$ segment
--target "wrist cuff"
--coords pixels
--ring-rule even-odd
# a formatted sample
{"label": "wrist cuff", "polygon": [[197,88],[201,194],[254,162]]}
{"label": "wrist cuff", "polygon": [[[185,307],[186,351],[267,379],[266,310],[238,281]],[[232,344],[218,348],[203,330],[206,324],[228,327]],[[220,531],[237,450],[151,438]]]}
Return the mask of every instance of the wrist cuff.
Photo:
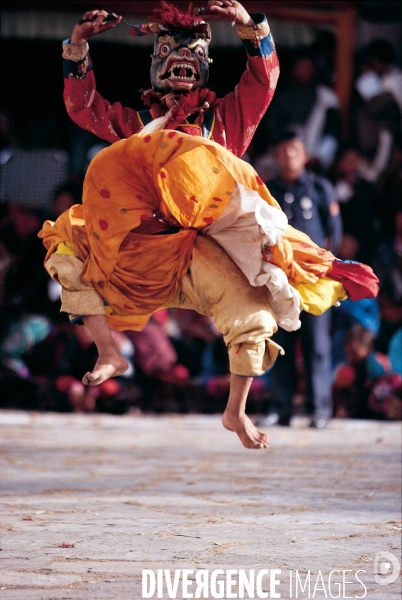
{"label": "wrist cuff", "polygon": [[251,16],[255,22],[255,25],[250,26],[242,25],[236,25],[238,36],[243,40],[248,40],[258,45],[262,39],[266,37],[270,32],[269,25],[265,16],[266,15],[259,14],[252,14]]}
{"label": "wrist cuff", "polygon": [[89,51],[89,46],[87,41],[83,44],[71,44],[69,39],[63,42],[63,50],[62,57],[67,60],[75,62],[79,62],[85,58]]}

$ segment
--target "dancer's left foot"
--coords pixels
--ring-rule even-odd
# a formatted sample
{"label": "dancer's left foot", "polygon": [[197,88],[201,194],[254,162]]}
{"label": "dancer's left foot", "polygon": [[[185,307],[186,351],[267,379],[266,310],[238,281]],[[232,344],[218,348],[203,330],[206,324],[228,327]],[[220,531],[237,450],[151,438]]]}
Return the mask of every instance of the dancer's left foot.
{"label": "dancer's left foot", "polygon": [[267,435],[256,428],[250,419],[247,415],[233,415],[226,410],[223,415],[222,420],[223,426],[227,429],[236,433],[245,447],[252,449],[259,449],[268,448],[269,444],[269,439]]}
{"label": "dancer's left foot", "polygon": [[85,385],[94,386],[98,385],[109,378],[118,376],[122,374],[127,370],[129,366],[127,362],[120,354],[116,352],[117,353],[107,357],[99,357],[92,372],[87,372],[83,378],[82,381]]}

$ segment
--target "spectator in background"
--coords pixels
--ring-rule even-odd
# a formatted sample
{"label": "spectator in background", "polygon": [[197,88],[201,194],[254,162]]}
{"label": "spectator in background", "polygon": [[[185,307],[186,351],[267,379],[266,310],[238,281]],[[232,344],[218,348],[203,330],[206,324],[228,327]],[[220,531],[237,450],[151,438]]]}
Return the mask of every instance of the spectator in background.
{"label": "spectator in background", "polygon": [[370,299],[352,300],[348,299],[341,302],[339,306],[333,312],[331,332],[332,338],[332,361],[333,367],[337,367],[338,365],[346,360],[344,341],[347,334],[353,325],[359,324],[372,333],[374,337],[377,335],[380,327],[380,312],[378,298],[372,298]]}
{"label": "spectator in background", "polygon": [[211,317],[200,314],[193,310],[174,309],[173,314],[178,326],[178,331],[176,335],[171,338],[180,360],[187,368],[192,378],[199,376],[203,368],[205,352],[213,345],[216,339],[221,337],[221,333],[217,329],[213,320]]}
{"label": "spectator in background", "polygon": [[388,356],[391,363],[392,369],[393,372],[402,375],[402,327],[400,327],[394,334],[391,339],[389,345],[388,352]]}
{"label": "spectator in background", "polygon": [[3,277],[1,284],[2,292],[3,307],[12,307],[15,312],[18,308],[21,313],[47,314],[48,305],[47,288],[47,279],[42,274],[44,257],[43,246],[37,236],[43,217],[42,211],[10,202],[5,205],[3,217],[0,223],[0,244],[4,266]]}
{"label": "spectator in background", "polygon": [[[292,398],[296,385],[295,345],[296,339],[300,334],[302,344],[305,370],[307,379],[306,402],[306,412],[311,415],[311,426],[320,428],[324,427],[332,414],[331,395],[331,343],[330,336],[331,310],[317,316],[302,311],[301,318],[302,325],[300,330],[295,332],[287,332],[280,328],[272,338],[285,349],[285,355],[278,358],[270,373],[272,400],[269,414],[257,423],[261,425],[289,425],[292,412]],[[294,132],[285,132],[275,148],[275,156],[280,173],[276,179],[267,182],[267,186],[288,217],[289,224],[310,236],[315,243],[336,253],[341,238],[341,224],[339,206],[336,200],[334,189],[329,181],[304,169],[309,158],[302,140]]]}
{"label": "spectator in background", "polygon": [[354,129],[352,136],[363,158],[359,167],[360,175],[368,181],[377,183],[384,172],[389,166],[392,154],[393,145],[401,132],[401,112],[399,82],[401,78],[400,70],[393,66],[394,58],[394,53],[391,46],[386,41],[378,41],[366,47],[361,54],[361,64],[360,73],[354,84],[359,96],[356,100],[354,108],[352,122]]}
{"label": "spectator in background", "polygon": [[129,330],[125,333],[135,348],[135,362],[137,381],[143,390],[142,409],[155,411],[172,410],[187,411],[187,397],[184,391],[190,384],[190,374],[187,368],[179,362],[179,358],[167,331],[172,323],[168,310],[163,309],[156,312],[141,331]]}
{"label": "spectator in background", "polygon": [[[52,203],[48,209],[42,201],[42,208],[37,208],[35,204],[21,200],[11,200],[1,206],[0,229],[0,248],[1,252],[0,269],[0,298],[3,309],[0,313],[0,320],[3,315],[6,322],[10,320],[10,309],[15,319],[24,314],[43,314],[49,317],[52,322],[57,322],[59,318],[59,304],[55,302],[60,296],[58,283],[43,276],[43,267],[44,255],[43,245],[37,235],[44,218],[49,215],[55,218],[71,206],[81,202],[82,184],[77,182],[65,181],[54,190]],[[22,174],[22,179],[27,180],[26,174]],[[28,192],[32,191],[27,183]]]}
{"label": "spectator in background", "polygon": [[[60,411],[89,412],[96,410],[115,413],[125,412],[130,407],[124,392],[126,377],[111,381],[109,385],[102,385],[95,389],[84,386],[77,376],[78,369],[84,369],[93,359],[96,348],[85,326],[75,325],[68,327],[61,325],[55,326],[44,316],[27,315],[12,325],[0,348],[1,369],[0,380],[4,391],[1,400],[1,406],[6,407],[25,408]],[[131,367],[126,375],[132,378],[133,370],[131,359],[134,349],[124,334],[117,332],[112,333],[117,345]],[[14,389],[18,389],[18,394],[14,395]]]}
{"label": "spectator in background", "polygon": [[335,417],[347,418],[369,418],[375,416],[368,403],[369,397],[375,382],[381,377],[391,371],[391,365],[387,356],[373,351],[374,334],[359,324],[354,324],[346,335],[344,344],[346,357],[346,362],[338,367],[334,375],[333,394],[334,411]]}
{"label": "spectator in background", "polygon": [[4,330],[0,346],[0,385],[1,389],[0,406],[12,408],[38,409],[38,402],[35,383],[32,379],[30,370],[27,361],[27,355],[48,336],[52,328],[50,320],[45,315],[20,314],[9,311],[6,316],[10,317]]}
{"label": "spectator in background", "polygon": [[402,132],[395,141],[391,164],[383,179],[383,184],[380,191],[379,214],[381,222],[381,233],[382,239],[388,238],[390,232],[394,231],[395,223],[395,218],[398,212],[402,211]]}
{"label": "spectator in background", "polygon": [[181,380],[188,381],[189,377],[189,371],[182,365],[178,364],[178,357],[174,347],[159,321],[152,317],[145,327],[140,331],[128,331],[127,334],[129,338],[135,346],[136,350],[136,355],[135,357],[136,365],[146,377],[164,380],[174,381]]}
{"label": "spectator in background", "polygon": [[304,143],[309,156],[310,166],[325,171],[329,169],[334,161],[341,134],[341,123],[338,98],[332,89],[318,83],[316,66],[312,57],[309,53],[302,53],[298,52],[295,60],[288,85],[276,94],[264,120],[263,131],[269,144],[275,143],[284,131],[292,129],[297,132]]}
{"label": "spectator in background", "polygon": [[365,66],[367,70],[376,74],[381,80],[383,92],[391,94],[398,106],[402,114],[402,71],[398,64],[396,53],[394,49],[390,43],[383,39],[376,39],[369,44],[366,49],[366,55]]}
{"label": "spectator in background", "polygon": [[[132,357],[135,349],[123,333],[113,331],[112,336],[129,365],[129,370],[121,377],[115,380],[110,380],[112,384],[106,385],[102,384],[96,389],[83,385],[77,374],[83,369],[88,368],[96,353],[95,345],[86,327],[82,325],[73,325],[70,329],[61,327],[51,339],[46,341],[48,346],[36,348],[36,352],[31,353],[28,360],[32,373],[37,376],[44,373],[41,369],[48,367],[53,363],[53,367],[47,374],[52,385],[61,395],[63,400],[73,412],[92,412],[96,410],[115,413],[125,412],[129,409],[127,403],[121,396],[125,380],[133,375]],[[49,353],[58,355],[56,361],[48,360]]]}
{"label": "spectator in background", "polygon": [[389,235],[380,245],[374,259],[374,268],[380,280],[380,285],[379,300],[381,312],[381,322],[379,334],[376,340],[376,348],[383,353],[387,353],[390,340],[401,324],[402,312],[402,210],[399,210],[395,216],[393,231]]}
{"label": "spectator in background", "polygon": [[[352,259],[372,265],[372,257],[378,242],[377,238],[378,228],[376,221],[376,209],[378,202],[378,193],[374,185],[359,176],[360,154],[354,147],[350,146],[342,149],[335,164],[334,170],[335,174],[334,180],[336,197],[340,206],[344,236],[351,236],[354,240],[346,239],[340,254],[340,258]],[[353,245],[354,250],[351,256],[346,256],[350,250]]]}
{"label": "spectator in background", "polygon": [[82,182],[67,180],[58,186],[54,192],[52,206],[52,217],[55,218],[59,217],[63,212],[75,204],[82,204]]}

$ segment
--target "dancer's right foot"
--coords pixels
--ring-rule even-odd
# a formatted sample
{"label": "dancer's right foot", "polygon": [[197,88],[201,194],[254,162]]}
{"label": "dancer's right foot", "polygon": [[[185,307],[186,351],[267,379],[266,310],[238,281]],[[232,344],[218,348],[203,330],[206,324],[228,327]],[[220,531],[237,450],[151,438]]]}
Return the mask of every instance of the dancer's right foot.
{"label": "dancer's right foot", "polygon": [[247,415],[235,415],[226,410],[225,411],[222,418],[223,426],[227,429],[236,433],[245,447],[252,449],[259,449],[268,448],[269,444],[269,439],[267,435],[256,428],[250,419]]}

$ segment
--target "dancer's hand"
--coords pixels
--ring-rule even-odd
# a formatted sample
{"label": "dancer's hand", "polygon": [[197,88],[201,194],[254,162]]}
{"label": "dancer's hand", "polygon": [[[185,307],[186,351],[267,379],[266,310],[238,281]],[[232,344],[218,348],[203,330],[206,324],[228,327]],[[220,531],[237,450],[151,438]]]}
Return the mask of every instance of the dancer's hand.
{"label": "dancer's hand", "polygon": [[233,0],[208,0],[208,12],[203,13],[206,18],[211,18],[234,21],[236,24],[249,26],[254,25],[254,22],[247,11],[240,2]]}
{"label": "dancer's hand", "polygon": [[75,26],[71,38],[71,44],[84,44],[89,38],[113,28],[121,22],[123,16],[119,16],[114,13],[110,15],[116,18],[110,21],[106,19],[109,13],[103,10],[92,10],[94,11],[89,11],[84,14],[82,19]]}

